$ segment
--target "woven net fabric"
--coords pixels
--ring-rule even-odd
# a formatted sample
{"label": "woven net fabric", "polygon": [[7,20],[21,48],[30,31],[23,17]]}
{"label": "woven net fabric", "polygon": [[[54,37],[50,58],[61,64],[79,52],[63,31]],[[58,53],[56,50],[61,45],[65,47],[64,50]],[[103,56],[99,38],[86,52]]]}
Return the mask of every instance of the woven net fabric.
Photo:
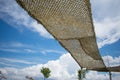
{"label": "woven net fabric", "polygon": [[90,1],[88,0],[17,0],[18,4],[24,8],[28,13],[29,14],[45,27],[60,43],[65,49],[69,51],[72,56],[77,62],[80,66],[86,68],[90,70],[105,71],[107,70],[105,65],[99,53],[96,41],[93,25],[91,14],[91,12]]}

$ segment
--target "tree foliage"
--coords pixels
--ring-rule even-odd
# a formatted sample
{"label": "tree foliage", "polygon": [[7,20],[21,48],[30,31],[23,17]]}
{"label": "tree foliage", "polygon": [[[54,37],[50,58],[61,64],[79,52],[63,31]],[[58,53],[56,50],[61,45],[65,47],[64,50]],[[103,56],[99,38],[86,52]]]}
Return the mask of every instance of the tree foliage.
{"label": "tree foliage", "polygon": [[43,67],[42,66],[41,72],[44,76],[44,78],[49,78],[50,74],[50,72],[51,72],[49,68]]}
{"label": "tree foliage", "polygon": [[78,80],[81,80],[81,70],[78,70]]}
{"label": "tree foliage", "polygon": [[86,73],[86,69],[84,68],[80,69],[82,70],[78,70],[78,80],[83,80],[81,79],[85,78]]}

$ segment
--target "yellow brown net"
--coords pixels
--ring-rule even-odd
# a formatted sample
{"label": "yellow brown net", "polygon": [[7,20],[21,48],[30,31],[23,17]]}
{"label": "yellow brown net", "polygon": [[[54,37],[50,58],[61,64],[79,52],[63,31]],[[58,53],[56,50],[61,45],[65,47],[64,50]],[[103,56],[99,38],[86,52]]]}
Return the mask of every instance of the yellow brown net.
{"label": "yellow brown net", "polygon": [[99,53],[96,41],[93,25],[91,13],[91,8],[90,1],[88,0],[17,0],[18,4],[20,4],[28,13],[29,14],[45,27],[60,43],[64,48],[70,52],[70,53],[80,66],[86,68],[90,70],[105,71],[107,71],[106,67]]}

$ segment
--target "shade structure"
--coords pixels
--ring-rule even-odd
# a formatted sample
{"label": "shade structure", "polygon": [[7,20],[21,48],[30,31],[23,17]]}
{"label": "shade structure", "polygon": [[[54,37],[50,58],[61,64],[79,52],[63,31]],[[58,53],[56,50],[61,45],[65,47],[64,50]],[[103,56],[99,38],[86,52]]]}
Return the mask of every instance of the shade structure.
{"label": "shade structure", "polygon": [[59,41],[62,46],[67,50],[69,51],[72,56],[77,62],[80,66],[86,68],[90,70],[103,71],[108,71],[99,53],[98,48],[96,42],[95,34],[93,26],[92,18],[91,14],[91,10],[90,1],[88,0],[17,0],[18,4],[24,8],[28,13],[30,15],[45,27],[49,33],[50,32],[53,35],[55,39]]}

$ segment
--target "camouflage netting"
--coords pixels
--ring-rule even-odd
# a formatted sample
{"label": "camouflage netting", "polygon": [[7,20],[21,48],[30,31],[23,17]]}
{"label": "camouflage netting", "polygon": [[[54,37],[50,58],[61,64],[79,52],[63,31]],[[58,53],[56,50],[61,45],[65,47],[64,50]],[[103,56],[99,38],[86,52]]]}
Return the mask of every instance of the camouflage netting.
{"label": "camouflage netting", "polygon": [[91,11],[90,2],[89,0],[17,0],[17,1],[28,13],[45,27],[60,43],[64,48],[70,52],[73,57],[77,62],[80,66],[86,68],[90,70],[104,71],[108,71],[107,70],[99,53],[98,48],[96,42],[95,36],[92,19],[91,15]]}

